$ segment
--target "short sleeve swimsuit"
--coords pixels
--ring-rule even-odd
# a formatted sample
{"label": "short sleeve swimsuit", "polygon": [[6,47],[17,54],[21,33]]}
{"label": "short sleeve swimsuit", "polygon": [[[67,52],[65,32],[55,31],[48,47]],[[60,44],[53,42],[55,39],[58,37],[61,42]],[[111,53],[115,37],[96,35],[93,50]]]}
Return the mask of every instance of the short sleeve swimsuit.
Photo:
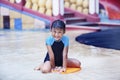
{"label": "short sleeve swimsuit", "polygon": [[[46,40],[46,45],[47,45],[51,46],[54,54],[55,64],[55,66],[62,66],[63,62],[63,50],[65,46],[66,48],[69,44],[69,40],[67,36],[64,36],[60,39],[62,40],[56,41],[53,36],[49,36]],[[50,60],[49,56],[48,51],[44,60],[44,63],[46,61],[50,61]]]}

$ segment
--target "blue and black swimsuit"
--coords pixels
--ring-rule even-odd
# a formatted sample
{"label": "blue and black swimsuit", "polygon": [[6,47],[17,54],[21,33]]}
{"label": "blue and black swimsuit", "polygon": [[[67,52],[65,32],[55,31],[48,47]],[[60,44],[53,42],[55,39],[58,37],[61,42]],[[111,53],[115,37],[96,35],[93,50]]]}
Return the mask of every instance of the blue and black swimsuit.
{"label": "blue and black swimsuit", "polygon": [[[70,46],[69,45],[69,40],[67,36],[64,36],[60,39],[62,40],[56,41],[53,36],[49,36],[46,40],[46,45],[47,45],[51,46],[54,54],[55,64],[55,66],[62,66],[63,62],[63,51],[64,47]],[[46,61],[50,61],[49,54],[47,53],[45,58],[44,61],[45,62]]]}

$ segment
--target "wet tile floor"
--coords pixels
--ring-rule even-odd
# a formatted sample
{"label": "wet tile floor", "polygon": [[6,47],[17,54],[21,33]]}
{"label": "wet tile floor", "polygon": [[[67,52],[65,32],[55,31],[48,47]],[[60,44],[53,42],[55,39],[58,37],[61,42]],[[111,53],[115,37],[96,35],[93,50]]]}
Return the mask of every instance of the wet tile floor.
{"label": "wet tile floor", "polygon": [[34,67],[35,67],[40,64],[43,60],[46,53],[46,49],[45,42],[46,37],[50,35],[50,32],[48,31],[5,31],[1,30],[0,33],[0,80],[120,80],[120,51],[118,50],[107,49],[95,47],[93,46],[89,46],[82,44],[78,43],[75,41],[75,37],[81,34],[91,32],[89,31],[80,30],[78,31],[67,31],[66,35],[68,35],[70,39],[69,57],[75,58],[81,61],[82,65],[82,70],[78,72],[69,74],[57,74],[55,73],[43,74],[39,71],[34,71]]}

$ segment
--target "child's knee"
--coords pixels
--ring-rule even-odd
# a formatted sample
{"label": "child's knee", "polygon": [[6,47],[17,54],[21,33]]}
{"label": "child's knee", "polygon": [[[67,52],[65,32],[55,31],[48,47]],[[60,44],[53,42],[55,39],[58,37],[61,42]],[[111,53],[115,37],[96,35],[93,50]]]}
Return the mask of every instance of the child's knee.
{"label": "child's knee", "polygon": [[80,61],[76,61],[76,67],[81,67],[81,62]]}
{"label": "child's knee", "polygon": [[48,68],[42,68],[41,71],[43,73],[49,73],[51,70]]}
{"label": "child's knee", "polygon": [[81,65],[81,62],[79,60],[78,64]]}

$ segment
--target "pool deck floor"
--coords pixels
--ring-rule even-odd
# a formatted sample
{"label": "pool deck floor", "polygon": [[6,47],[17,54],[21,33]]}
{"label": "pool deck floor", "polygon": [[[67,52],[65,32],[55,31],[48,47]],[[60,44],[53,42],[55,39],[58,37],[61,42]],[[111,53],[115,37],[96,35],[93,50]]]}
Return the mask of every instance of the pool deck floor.
{"label": "pool deck floor", "polygon": [[39,71],[34,71],[34,68],[43,62],[44,57],[46,53],[46,49],[45,42],[46,37],[50,35],[50,33],[49,31],[43,32],[45,31],[5,31],[1,30],[0,33],[0,80],[120,80],[120,51],[118,50],[108,49],[95,47],[93,46],[89,46],[82,44],[79,43],[75,41],[75,37],[81,34],[91,32],[89,31],[80,30],[76,31],[68,31],[67,30],[66,35],[68,35],[70,39],[69,56],[71,58],[75,58],[81,61],[81,63],[82,69],[78,72],[69,74],[65,74],[53,73],[44,74]]}

